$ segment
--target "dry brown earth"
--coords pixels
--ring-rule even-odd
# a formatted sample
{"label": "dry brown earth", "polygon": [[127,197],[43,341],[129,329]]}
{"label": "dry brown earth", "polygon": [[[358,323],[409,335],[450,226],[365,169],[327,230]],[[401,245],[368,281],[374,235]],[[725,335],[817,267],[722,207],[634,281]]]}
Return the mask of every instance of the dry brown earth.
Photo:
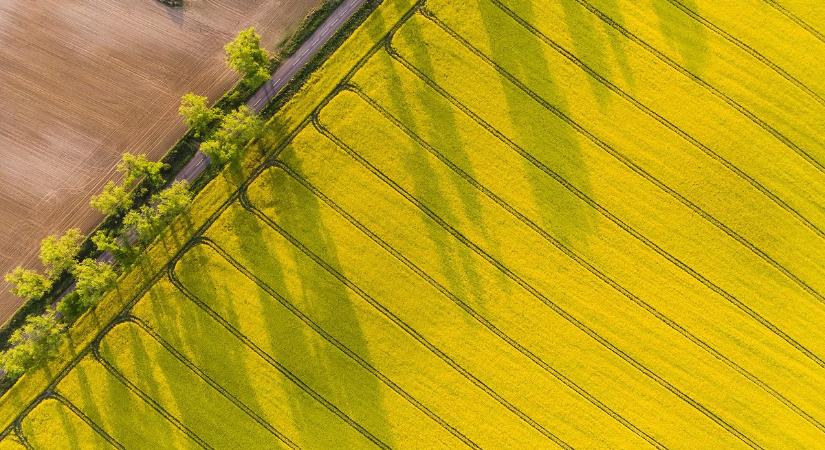
{"label": "dry brown earth", "polygon": [[[101,218],[88,207],[88,200],[113,174],[113,168],[122,151],[145,152],[157,160],[185,131],[175,112],[181,95],[189,90],[216,98],[228,89],[236,79],[223,64],[222,45],[241,29],[252,24],[262,33],[265,45],[272,48],[292,31],[306,14],[323,0],[188,0],[184,9],[171,9],[154,0],[4,0],[0,2],[0,274],[19,264],[34,265],[39,239],[50,233],[58,233],[76,225],[89,231]],[[9,293],[7,285],[0,282],[0,322],[4,322],[21,303]]]}

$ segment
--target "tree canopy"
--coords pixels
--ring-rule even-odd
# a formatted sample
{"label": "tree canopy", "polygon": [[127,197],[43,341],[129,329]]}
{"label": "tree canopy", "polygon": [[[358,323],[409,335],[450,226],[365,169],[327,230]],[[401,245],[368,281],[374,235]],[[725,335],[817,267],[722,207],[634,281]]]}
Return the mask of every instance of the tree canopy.
{"label": "tree canopy", "polygon": [[52,287],[52,282],[45,276],[33,270],[23,268],[19,266],[12,271],[8,273],[4,276],[5,281],[13,284],[12,293],[21,298],[27,300],[38,298],[45,294]]}
{"label": "tree canopy", "polygon": [[182,98],[178,112],[183,118],[188,127],[193,131],[195,137],[203,137],[209,128],[215,121],[221,117],[221,112],[219,108],[210,108],[208,105],[208,99],[204,96],[200,96],[193,93],[187,93]]}
{"label": "tree canopy", "polygon": [[226,115],[222,119],[219,129],[215,131],[211,139],[201,145],[200,150],[218,164],[222,164],[236,157],[247,143],[260,135],[263,129],[263,125],[259,117],[255,115],[244,105]]}
{"label": "tree canopy", "polygon": [[183,180],[174,182],[171,186],[152,197],[155,210],[155,221],[162,224],[168,223],[176,216],[185,210],[191,204],[192,198],[192,194],[187,181]]}
{"label": "tree canopy", "polygon": [[117,215],[132,207],[135,195],[142,195],[144,191],[138,192],[133,191],[138,184],[140,180],[146,179],[152,187],[160,187],[164,182],[162,171],[168,167],[165,163],[148,160],[145,154],[134,154],[125,152],[115,169],[124,176],[122,183],[118,184],[113,181],[107,182],[100,194],[93,196],[90,203],[92,207],[107,216]]}
{"label": "tree canopy", "polygon": [[37,364],[51,356],[62,340],[65,326],[58,321],[54,310],[50,309],[43,315],[31,315],[27,317],[24,325],[13,333],[9,340],[10,348],[0,355],[0,368],[11,378],[17,378],[29,368]]}
{"label": "tree canopy", "polygon": [[61,236],[51,235],[41,241],[40,254],[40,259],[45,267],[46,272],[50,278],[55,279],[65,271],[69,269],[76,263],[75,259],[80,249],[81,244],[83,240],[83,235],[77,227],[69,230]]}
{"label": "tree canopy", "polygon": [[87,258],[74,266],[72,272],[76,280],[76,287],[75,291],[79,297],[80,303],[87,307],[95,304],[103,293],[113,286],[118,277],[111,264],[97,261]]}
{"label": "tree canopy", "polygon": [[166,189],[153,196],[148,205],[143,205],[140,209],[130,211],[123,219],[124,231],[133,230],[140,241],[146,244],[152,240],[162,227],[169,223],[173,218],[188,207],[192,200],[192,195],[187,181],[181,180],[174,183]]}
{"label": "tree canopy", "polygon": [[157,187],[163,184],[164,180],[161,173],[164,169],[168,167],[165,163],[148,160],[145,154],[140,154],[136,155],[126,151],[122,156],[121,161],[116,165],[116,170],[124,175],[123,185],[128,187],[132,186],[140,180],[145,178],[153,187]]}
{"label": "tree canopy", "polygon": [[269,55],[260,45],[260,35],[251,27],[240,32],[235,39],[225,45],[225,49],[227,65],[238,73],[246,84],[250,86],[258,86],[270,76],[269,61]]}
{"label": "tree canopy", "polygon": [[101,193],[91,198],[90,204],[94,209],[107,216],[115,215],[131,208],[133,201],[131,193],[127,190],[125,186],[117,184],[112,181],[108,181],[105,185]]}
{"label": "tree canopy", "polygon": [[123,237],[119,237],[117,233],[101,230],[95,233],[91,238],[92,242],[99,251],[104,252],[109,251],[121,263],[128,263],[134,255],[131,248]]}

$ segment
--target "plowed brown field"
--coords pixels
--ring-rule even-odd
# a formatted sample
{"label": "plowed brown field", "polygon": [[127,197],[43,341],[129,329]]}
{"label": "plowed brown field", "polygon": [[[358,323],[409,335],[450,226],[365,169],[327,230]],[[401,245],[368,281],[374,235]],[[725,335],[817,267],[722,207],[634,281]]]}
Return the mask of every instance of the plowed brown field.
{"label": "plowed brown field", "polygon": [[[104,0],[92,2],[80,0],[9,0],[0,2],[0,273],[20,264],[34,264],[39,240],[49,233],[61,232],[76,225],[90,230],[101,218],[88,207],[88,200],[113,174],[113,168],[122,151],[145,152],[157,160],[185,131],[176,114],[179,96],[190,90],[216,98],[230,88],[236,77],[224,67],[222,47],[238,30],[254,24],[269,48],[281,41],[320,0],[188,0],[184,9],[171,9],[154,0]],[[0,322],[4,322],[19,306],[20,301],[9,293],[7,285],[0,282]]]}

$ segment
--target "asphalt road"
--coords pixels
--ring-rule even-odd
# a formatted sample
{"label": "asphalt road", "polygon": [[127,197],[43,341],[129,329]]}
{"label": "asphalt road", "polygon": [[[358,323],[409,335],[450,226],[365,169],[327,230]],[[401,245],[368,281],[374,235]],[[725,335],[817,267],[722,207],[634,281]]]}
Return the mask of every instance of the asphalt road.
{"label": "asphalt road", "polygon": [[[260,87],[247,103],[248,107],[256,113],[260,112],[309,62],[331,38],[354,14],[367,0],[345,0],[298,49],[294,54],[283,62],[269,80]],[[174,180],[186,180],[191,182],[199,176],[209,165],[209,157],[197,150],[195,154],[176,176]]]}

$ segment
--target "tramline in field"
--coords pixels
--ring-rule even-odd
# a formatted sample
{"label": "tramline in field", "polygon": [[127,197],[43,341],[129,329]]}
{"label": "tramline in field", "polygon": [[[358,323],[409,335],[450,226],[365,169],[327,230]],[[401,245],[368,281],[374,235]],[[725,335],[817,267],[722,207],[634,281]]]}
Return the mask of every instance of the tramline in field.
{"label": "tramline in field", "polygon": [[157,244],[151,286],[112,310],[99,339],[79,344],[69,368],[44,378],[52,382],[35,402],[0,403],[18,417],[7,429],[0,447],[323,448],[402,447],[544,448],[816,447],[825,432],[825,331],[825,248],[823,115],[825,90],[817,65],[802,62],[825,57],[825,39],[816,31],[823,18],[795,2],[752,1],[734,6],[674,1],[540,0],[425,1],[385,0],[268,125],[275,135],[250,147],[250,156],[211,183],[198,198],[212,210],[186,218],[187,230]]}

